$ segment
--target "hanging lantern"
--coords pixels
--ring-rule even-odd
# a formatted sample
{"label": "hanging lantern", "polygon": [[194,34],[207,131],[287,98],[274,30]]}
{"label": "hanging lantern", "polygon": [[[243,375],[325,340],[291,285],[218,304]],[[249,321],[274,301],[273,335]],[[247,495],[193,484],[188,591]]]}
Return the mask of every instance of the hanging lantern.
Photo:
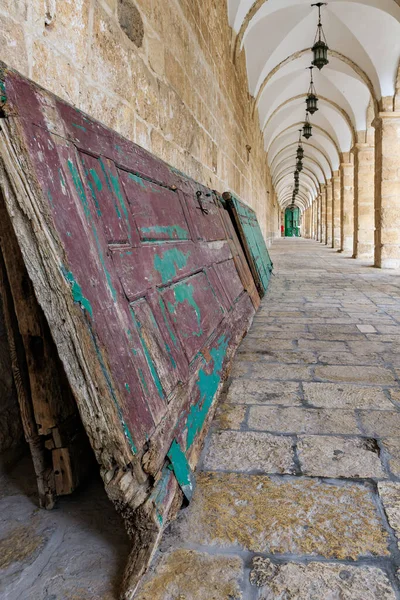
{"label": "hanging lantern", "polygon": [[310,87],[309,88],[308,95],[306,101],[306,111],[312,115],[317,111],[318,111],[318,97],[317,97],[314,85],[312,71],[314,67],[309,67],[311,75]]}
{"label": "hanging lantern", "polygon": [[294,175],[294,179],[296,183],[297,182],[299,181],[299,173],[297,170]]}
{"label": "hanging lantern", "polygon": [[309,119],[309,115],[307,112],[306,119],[306,120],[303,127],[303,136],[307,139],[309,139],[311,136],[312,138],[312,126]]}
{"label": "hanging lantern", "polygon": [[297,158],[298,160],[302,160],[304,156],[304,150],[301,141],[301,137],[302,131],[300,128],[299,133],[299,145],[297,149]]}
{"label": "hanging lantern", "polygon": [[297,158],[298,160],[302,160],[304,157],[304,151],[303,147],[299,145],[298,149],[297,150]]}
{"label": "hanging lantern", "polygon": [[298,160],[296,164],[296,167],[297,171],[301,172],[303,169],[303,164],[301,160]]}
{"label": "hanging lantern", "polygon": [[318,6],[319,19],[318,26],[313,48],[312,48],[314,59],[311,64],[316,67],[320,70],[329,63],[328,56],[328,47],[323,29],[321,19],[321,7],[328,3],[319,2],[310,6]]}

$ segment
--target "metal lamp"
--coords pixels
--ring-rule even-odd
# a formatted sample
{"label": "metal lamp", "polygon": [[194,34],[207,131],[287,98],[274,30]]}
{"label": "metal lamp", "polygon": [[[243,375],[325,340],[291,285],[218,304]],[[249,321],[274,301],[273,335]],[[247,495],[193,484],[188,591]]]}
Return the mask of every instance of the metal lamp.
{"label": "metal lamp", "polygon": [[303,128],[303,136],[307,139],[309,139],[311,136],[312,138],[312,126],[309,119],[309,113],[307,113],[305,122]]}
{"label": "metal lamp", "polygon": [[316,67],[320,70],[329,63],[328,56],[328,52],[329,48],[327,44],[321,21],[321,7],[328,3],[319,2],[310,6],[317,6],[319,14],[319,19],[317,32],[313,48],[312,48],[314,59],[311,64]]}
{"label": "metal lamp", "polygon": [[309,88],[308,95],[306,99],[306,111],[312,115],[317,111],[318,111],[318,99],[314,85],[312,71],[314,67],[309,67],[311,75],[310,87]]}

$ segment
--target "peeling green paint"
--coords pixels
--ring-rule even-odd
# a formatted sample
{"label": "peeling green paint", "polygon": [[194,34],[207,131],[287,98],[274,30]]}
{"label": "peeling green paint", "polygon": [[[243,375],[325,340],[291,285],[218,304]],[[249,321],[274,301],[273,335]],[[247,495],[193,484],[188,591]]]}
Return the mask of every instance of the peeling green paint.
{"label": "peeling green paint", "polygon": [[194,299],[194,290],[193,285],[184,282],[175,285],[173,289],[175,300],[174,304],[168,302],[168,309],[171,314],[174,314],[177,306],[187,301],[188,303],[195,310],[198,326],[198,332],[192,332],[194,336],[200,337],[203,333],[201,326],[201,315],[200,310],[197,304]]}
{"label": "peeling green paint", "polygon": [[161,274],[162,283],[167,283],[177,275],[177,270],[183,269],[186,265],[191,253],[184,254],[182,251],[176,248],[173,248],[163,252],[162,256],[156,254],[154,261],[154,268]]}
{"label": "peeling green paint", "polygon": [[[187,420],[187,450],[191,447],[196,437],[201,430],[211,406],[221,380],[222,373],[221,372],[229,341],[224,335],[218,341],[218,346],[210,351],[213,363],[213,370],[209,375],[204,368],[199,371],[199,376],[196,382],[200,392],[200,399],[198,403],[191,407]],[[211,362],[206,365],[209,366]]]}
{"label": "peeling green paint", "polygon": [[167,455],[171,463],[174,474],[186,498],[190,501],[193,495],[194,488],[191,470],[185,454],[176,440],[174,440],[169,450]]}
{"label": "peeling green paint", "polygon": [[177,346],[177,339],[170,325],[166,312],[165,305],[162,298],[160,296],[159,300],[159,304],[162,312],[163,318],[169,333],[172,341],[175,346]]}
{"label": "peeling green paint", "polygon": [[68,158],[68,166],[73,179],[74,185],[77,191],[83,207],[86,217],[90,223],[97,247],[99,257],[107,282],[110,292],[115,303],[117,296],[116,291],[113,286],[110,274],[106,267],[102,249],[94,222],[90,210],[85,191],[83,185],[76,167],[72,161]]}
{"label": "peeling green paint", "polygon": [[132,308],[130,306],[130,312],[138,331],[139,335],[142,345],[145,356],[154,382],[160,397],[164,399],[164,393],[162,385],[158,375],[158,373],[150,352],[143,335],[142,330],[142,326],[140,322],[136,316]]}
{"label": "peeling green paint", "polygon": [[140,231],[144,234],[147,241],[155,241],[155,238],[150,237],[150,234],[160,234],[160,235],[164,234],[168,235],[172,239],[189,239],[189,232],[181,227],[177,225],[171,226],[158,226],[140,227]]}
{"label": "peeling green paint", "polygon": [[170,346],[167,344],[165,344],[166,349],[170,360],[173,367],[175,369],[177,366],[176,362],[172,354]]}
{"label": "peeling green paint", "polygon": [[117,197],[120,205],[124,214],[126,224],[128,232],[128,237],[131,241],[131,227],[129,219],[129,213],[125,201],[123,194],[120,187],[118,176],[113,176],[110,172],[110,177],[115,194]]}
{"label": "peeling green paint", "polygon": [[72,127],[73,125],[74,127],[79,129],[85,132],[88,130],[84,127],[78,124],[74,123],[72,123]]}
{"label": "peeling green paint", "polygon": [[140,176],[130,173],[129,174],[129,178],[138,184],[145,189],[146,189],[146,186],[143,180]]}
{"label": "peeling green paint", "polygon": [[154,504],[156,511],[157,519],[161,527],[163,524],[163,514],[165,509],[164,504],[167,493],[170,480],[173,475],[166,465],[163,468],[161,476],[154,489],[150,497]]}
{"label": "peeling green paint", "polygon": [[1,103],[5,103],[7,100],[7,96],[6,92],[5,81],[1,80],[0,81],[0,101]]}
{"label": "peeling green paint", "polygon": [[103,189],[103,185],[95,169],[93,168],[89,170],[94,182],[96,186],[98,191],[100,191]]}
{"label": "peeling green paint", "polygon": [[72,284],[71,290],[74,302],[79,303],[84,310],[88,312],[91,317],[93,317],[93,311],[90,303],[88,299],[82,294],[82,290],[80,286],[73,276],[72,272],[68,271],[62,264],[61,269],[64,276],[68,282]]}
{"label": "peeling green paint", "polygon": [[89,323],[89,329],[99,362],[109,390],[117,410],[118,416],[122,425],[125,436],[127,440],[134,455],[138,452],[134,442],[128,426],[125,421],[123,415],[121,408],[119,405],[111,380],[110,376],[107,369],[100,349],[95,336]]}
{"label": "peeling green paint", "polygon": [[[96,194],[96,192],[90,179],[91,174],[96,185],[96,180],[96,178],[99,182],[101,187],[100,187],[101,190],[102,185],[95,170],[93,169],[88,170],[85,165],[84,159],[82,156],[82,163],[85,169],[85,173],[87,178],[88,185],[91,193],[92,198],[96,208],[97,215],[101,218],[102,214],[101,210]],[[98,190],[99,188],[97,185],[96,186]]]}
{"label": "peeling green paint", "polygon": [[146,382],[144,374],[142,369],[139,369],[139,375],[144,389],[146,393],[148,393],[148,389],[147,382]]}
{"label": "peeling green paint", "polygon": [[50,203],[53,209],[54,207],[55,209],[54,201],[51,193],[49,189],[47,192],[47,195]]}

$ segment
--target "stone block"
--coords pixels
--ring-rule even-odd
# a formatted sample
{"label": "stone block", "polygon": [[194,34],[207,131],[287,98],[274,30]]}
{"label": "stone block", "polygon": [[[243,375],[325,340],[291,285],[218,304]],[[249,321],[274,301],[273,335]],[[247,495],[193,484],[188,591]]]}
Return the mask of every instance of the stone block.
{"label": "stone block", "polygon": [[327,352],[318,355],[318,361],[323,364],[328,365],[354,365],[352,366],[361,365],[378,365],[383,363],[382,357],[377,354],[370,354],[356,355],[349,352]]}
{"label": "stone block", "polygon": [[227,403],[223,403],[219,405],[216,415],[216,419],[219,429],[226,429],[239,430],[246,417],[246,411],[247,409],[245,405],[236,405]]}
{"label": "stone block", "polygon": [[187,515],[177,526],[179,536],[185,543],[218,546],[228,549],[241,548],[248,551],[275,554],[318,555],[330,558],[355,560],[362,556],[388,556],[388,534],[382,527],[378,513],[368,486],[353,484],[334,485],[307,479],[274,479],[267,476],[230,473],[201,473],[198,478],[196,491]]}
{"label": "stone block", "polygon": [[310,368],[306,366],[272,364],[264,363],[262,370],[259,365],[253,369],[254,378],[262,380],[274,380],[297,381],[303,380],[304,381],[308,381],[312,379]]}
{"label": "stone block", "polygon": [[324,383],[304,383],[303,386],[305,398],[308,403],[316,407],[346,409],[360,409],[391,410],[393,406],[381,388],[373,387],[361,387],[344,384]]}
{"label": "stone block", "polygon": [[[77,71],[68,60],[54,51],[50,46],[39,39],[35,39],[32,44],[32,52],[33,56],[32,67],[32,78],[39,84],[72,104],[77,105],[80,101],[80,88],[79,77]],[[94,112],[98,112],[98,109],[93,108]],[[84,98],[85,92],[82,93]],[[95,116],[92,111],[92,116]]]}
{"label": "stone block", "polygon": [[187,599],[194,600],[203,600],[207,598],[241,600],[242,596],[240,591],[244,568],[242,560],[238,557],[230,556],[209,555],[191,550],[178,549],[170,551],[162,556],[155,572],[151,571],[135,596],[136,600],[165,600],[169,598],[179,600]]}
{"label": "stone block", "polygon": [[360,416],[363,428],[366,435],[377,437],[395,437],[400,438],[400,412],[380,411],[361,411]]}
{"label": "stone block", "polygon": [[[89,16],[91,3],[90,0],[62,0],[64,1],[55,3],[54,10],[50,15],[45,2],[33,2],[32,7],[32,18],[34,27],[39,35],[43,36],[44,42],[52,46],[66,58],[70,60],[75,69],[80,69],[87,72],[89,65],[88,56],[90,35],[89,28]],[[121,31],[119,30],[119,37],[121,37]]]}
{"label": "stone block", "polygon": [[267,473],[289,474],[294,473],[293,456],[293,443],[291,438],[253,432],[244,432],[222,431],[212,435],[205,459],[204,468],[208,470],[218,470],[245,472],[256,471]]}
{"label": "stone block", "polygon": [[128,104],[123,102],[116,96],[110,96],[104,93],[101,88],[80,85],[80,103],[83,110],[109,127],[115,130],[128,139],[135,140],[135,115],[132,107]]}
{"label": "stone block", "polygon": [[320,599],[329,600],[386,600],[395,600],[396,594],[385,572],[379,568],[365,566],[359,567],[314,562],[307,565],[295,563],[287,563],[276,565],[273,574],[260,592],[259,600],[289,599],[302,600]]}
{"label": "stone block", "polygon": [[400,444],[398,438],[385,438],[381,440],[381,445],[383,449],[387,454],[390,471],[397,477],[400,477]]}
{"label": "stone block", "polygon": [[0,39],[0,57],[6,64],[27,76],[29,71],[28,59],[23,27],[12,19],[3,15],[1,16]]}
{"label": "stone block", "polygon": [[378,489],[381,500],[390,525],[394,531],[398,541],[398,546],[400,549],[400,483],[384,482],[380,482],[378,485]]}
{"label": "stone block", "polygon": [[358,366],[317,366],[315,369],[315,377],[319,379],[330,380],[333,382],[345,382],[368,383],[382,385],[391,385],[395,384],[395,379],[391,371],[382,367]]}
{"label": "stone block", "polygon": [[232,403],[241,404],[270,404],[287,405],[291,406],[300,404],[300,399],[298,395],[299,385],[294,382],[284,382],[270,381],[266,382],[255,380],[234,379],[230,386],[227,395],[227,401]]}
{"label": "stone block", "polygon": [[259,406],[252,406],[249,413],[248,424],[250,429],[277,433],[314,434],[360,434],[355,416],[352,411],[346,410],[310,409],[291,407]]}
{"label": "stone block", "polygon": [[348,438],[316,436],[300,437],[298,443],[298,453],[302,471],[304,475],[319,477],[344,478],[374,478],[383,479],[387,478],[382,466],[379,456],[379,448],[374,440],[366,438]]}

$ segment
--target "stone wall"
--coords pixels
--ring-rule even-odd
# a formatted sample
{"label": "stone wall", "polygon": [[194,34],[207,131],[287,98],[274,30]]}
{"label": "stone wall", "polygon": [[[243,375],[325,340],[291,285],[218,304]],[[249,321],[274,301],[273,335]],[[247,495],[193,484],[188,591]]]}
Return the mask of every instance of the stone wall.
{"label": "stone wall", "polygon": [[228,190],[233,191],[256,210],[263,230],[269,240],[278,232],[278,206],[271,185],[257,111],[253,114],[254,100],[249,96],[244,51],[234,66],[232,60],[232,31],[228,25],[226,0],[74,0],[0,0],[0,59],[55,93],[147,149],[197,180],[221,192]]}

